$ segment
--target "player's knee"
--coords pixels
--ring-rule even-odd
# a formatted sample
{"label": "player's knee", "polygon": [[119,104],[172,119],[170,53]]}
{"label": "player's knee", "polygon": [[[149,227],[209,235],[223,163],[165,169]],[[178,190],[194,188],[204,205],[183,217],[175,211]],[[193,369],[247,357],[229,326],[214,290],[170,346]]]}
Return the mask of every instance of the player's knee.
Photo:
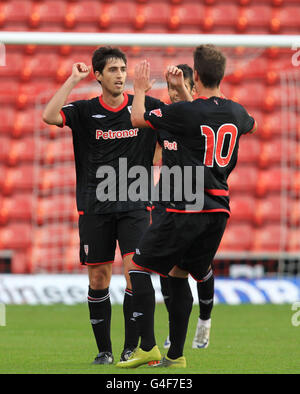
{"label": "player's knee", "polygon": [[92,289],[97,290],[105,289],[105,288],[109,287],[111,278],[111,267],[109,267],[105,265],[101,266],[93,267],[95,269],[90,269],[89,272],[89,284]]}

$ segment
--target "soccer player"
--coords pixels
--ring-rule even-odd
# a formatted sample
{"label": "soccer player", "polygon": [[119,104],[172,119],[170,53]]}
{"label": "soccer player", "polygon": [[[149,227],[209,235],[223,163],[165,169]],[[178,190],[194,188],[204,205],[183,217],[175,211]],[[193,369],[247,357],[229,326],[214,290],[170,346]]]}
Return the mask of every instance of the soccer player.
{"label": "soccer player", "polygon": [[179,166],[184,181],[186,168],[192,168],[192,175],[186,180],[189,187],[197,191],[199,176],[203,176],[203,204],[198,204],[196,191],[194,207],[185,193],[180,200],[175,187],[169,201],[160,201],[153,210],[152,223],[143,236],[133,257],[132,264],[129,272],[133,289],[134,308],[140,331],[141,343],[128,360],[117,364],[120,368],[133,368],[156,360],[158,355],[154,331],[154,291],[150,275],[151,271],[169,277],[170,300],[169,307],[169,328],[171,344],[167,354],[156,366],[175,367],[187,367],[183,351],[193,299],[188,282],[189,273],[196,281],[203,281],[211,276],[211,265],[222,238],[230,212],[227,179],[236,164],[240,137],[257,129],[255,121],[247,112],[242,105],[221,97],[220,86],[225,71],[226,59],[222,53],[212,45],[201,45],[194,50],[194,79],[198,98],[192,102],[181,102],[150,111],[146,111],[144,105],[145,90],[149,77],[149,63],[143,62],[137,66],[134,81],[135,94],[131,116],[132,124],[136,127],[149,127],[168,131],[173,138],[164,141],[163,163],[169,167]]}
{"label": "soccer player", "polygon": [[[123,307],[125,323],[125,340],[121,360],[126,360],[137,345],[138,337],[132,311],[132,289],[127,270],[128,264],[141,236],[149,224],[149,213],[146,209],[148,202],[143,200],[131,201],[128,190],[136,178],[128,178],[128,173],[134,166],[142,166],[150,174],[157,136],[147,129],[132,128],[130,114],[133,96],[124,92],[127,72],[127,60],[125,54],[117,48],[101,47],[94,52],[92,59],[93,72],[102,89],[102,95],[88,100],[80,100],[65,104],[71,92],[80,81],[87,77],[92,68],[82,63],[74,63],[71,75],[48,103],[43,114],[43,119],[46,123],[62,127],[66,125],[72,129],[77,183],[76,188],[77,209],[79,213],[80,263],[87,266],[89,279],[88,300],[90,319],[99,353],[93,362],[97,364],[112,364],[114,360],[110,335],[111,315],[111,306],[109,288],[117,240],[123,258],[127,289],[125,291]],[[146,96],[145,107],[150,110],[163,105],[159,100]]]}
{"label": "soccer player", "polygon": [[[199,316],[193,341],[192,348],[207,348],[209,344],[211,321],[211,313],[213,308],[214,292],[214,275],[212,270],[210,270],[211,274],[206,280],[197,283],[197,289],[199,304]],[[193,76],[193,70],[188,64],[180,64],[175,67],[182,70],[183,73],[184,83],[188,91],[193,98],[195,91]],[[169,289],[168,278],[160,276],[161,289],[165,305],[169,312]],[[181,99],[173,85],[168,84],[168,91],[171,102],[174,103],[181,101]],[[168,137],[168,133],[161,131],[158,136],[159,143],[163,146],[163,140]],[[169,335],[164,343],[164,348],[169,348],[170,344]]]}

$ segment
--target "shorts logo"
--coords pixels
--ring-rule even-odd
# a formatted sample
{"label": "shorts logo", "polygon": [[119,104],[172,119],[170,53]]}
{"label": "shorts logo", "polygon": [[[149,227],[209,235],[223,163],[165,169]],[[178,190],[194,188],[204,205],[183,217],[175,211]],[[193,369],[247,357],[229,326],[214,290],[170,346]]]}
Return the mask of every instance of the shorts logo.
{"label": "shorts logo", "polygon": [[84,245],[84,251],[87,256],[88,254],[88,249],[89,249],[88,245]]}
{"label": "shorts logo", "polygon": [[166,140],[163,141],[164,145],[164,148],[170,150],[176,150],[177,152],[178,146],[177,148],[177,143],[176,141],[170,142]]}
{"label": "shorts logo", "polygon": [[157,116],[158,117],[162,117],[162,114],[161,109],[156,109],[151,111],[150,111],[149,115],[153,114]]}

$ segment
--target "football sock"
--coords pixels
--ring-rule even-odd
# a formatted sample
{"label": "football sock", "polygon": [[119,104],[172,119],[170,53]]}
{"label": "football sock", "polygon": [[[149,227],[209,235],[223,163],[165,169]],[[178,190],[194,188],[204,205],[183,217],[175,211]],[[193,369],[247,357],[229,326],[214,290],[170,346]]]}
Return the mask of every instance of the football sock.
{"label": "football sock", "polygon": [[169,309],[169,324],[170,340],[171,344],[167,354],[168,357],[174,360],[183,355],[183,350],[186,337],[189,319],[193,303],[193,299],[188,279],[181,278],[169,277],[170,298]]}
{"label": "football sock", "polygon": [[112,352],[112,348],[110,335],[111,319],[111,304],[110,299],[109,288],[101,290],[94,290],[89,287],[88,294],[88,303],[90,315],[90,320],[93,330],[99,353],[102,352]]}
{"label": "football sock", "polygon": [[199,306],[200,312],[199,316],[201,320],[206,320],[210,319],[212,310],[213,309],[214,295],[214,275],[212,270],[211,269],[205,279],[201,282],[197,282],[197,288],[199,300]]}
{"label": "football sock", "polygon": [[138,332],[141,339],[140,348],[145,351],[150,351],[156,344],[154,332],[154,321],[155,299],[155,294],[152,282],[150,273],[142,271],[129,271],[132,286],[133,294],[133,316],[136,320],[137,324]]}
{"label": "football sock", "polygon": [[161,291],[163,296],[164,302],[167,309],[168,312],[169,310],[169,285],[168,278],[167,278],[160,276]]}
{"label": "football sock", "polygon": [[125,330],[125,336],[124,349],[133,349],[137,347],[139,338],[138,335],[137,325],[135,320],[133,316],[133,295],[132,290],[126,288],[125,291],[123,303],[123,310]]}

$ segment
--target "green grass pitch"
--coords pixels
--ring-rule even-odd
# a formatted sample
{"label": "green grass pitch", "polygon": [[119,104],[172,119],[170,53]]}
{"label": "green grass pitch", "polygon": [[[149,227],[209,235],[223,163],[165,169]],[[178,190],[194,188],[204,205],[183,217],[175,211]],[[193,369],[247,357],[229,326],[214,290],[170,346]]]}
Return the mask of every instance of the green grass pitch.
{"label": "green grass pitch", "polygon": [[[241,305],[235,306],[215,304],[212,317],[211,342],[207,349],[192,349],[191,345],[196,325],[198,313],[198,305],[193,307],[185,350],[188,365],[186,369],[156,369],[146,366],[123,371],[114,365],[108,366],[91,365],[97,351],[88,318],[88,307],[84,304],[74,306],[58,305],[44,306],[6,305],[6,327],[0,327],[0,374],[125,374],[129,375],[144,374],[286,374],[300,374],[300,326],[296,327],[291,324],[292,312],[291,305]],[[123,314],[121,305],[113,305],[112,337],[115,362],[119,360],[123,342]],[[156,307],[156,339],[162,353],[164,354],[163,342],[168,333],[166,308],[159,303]]]}

